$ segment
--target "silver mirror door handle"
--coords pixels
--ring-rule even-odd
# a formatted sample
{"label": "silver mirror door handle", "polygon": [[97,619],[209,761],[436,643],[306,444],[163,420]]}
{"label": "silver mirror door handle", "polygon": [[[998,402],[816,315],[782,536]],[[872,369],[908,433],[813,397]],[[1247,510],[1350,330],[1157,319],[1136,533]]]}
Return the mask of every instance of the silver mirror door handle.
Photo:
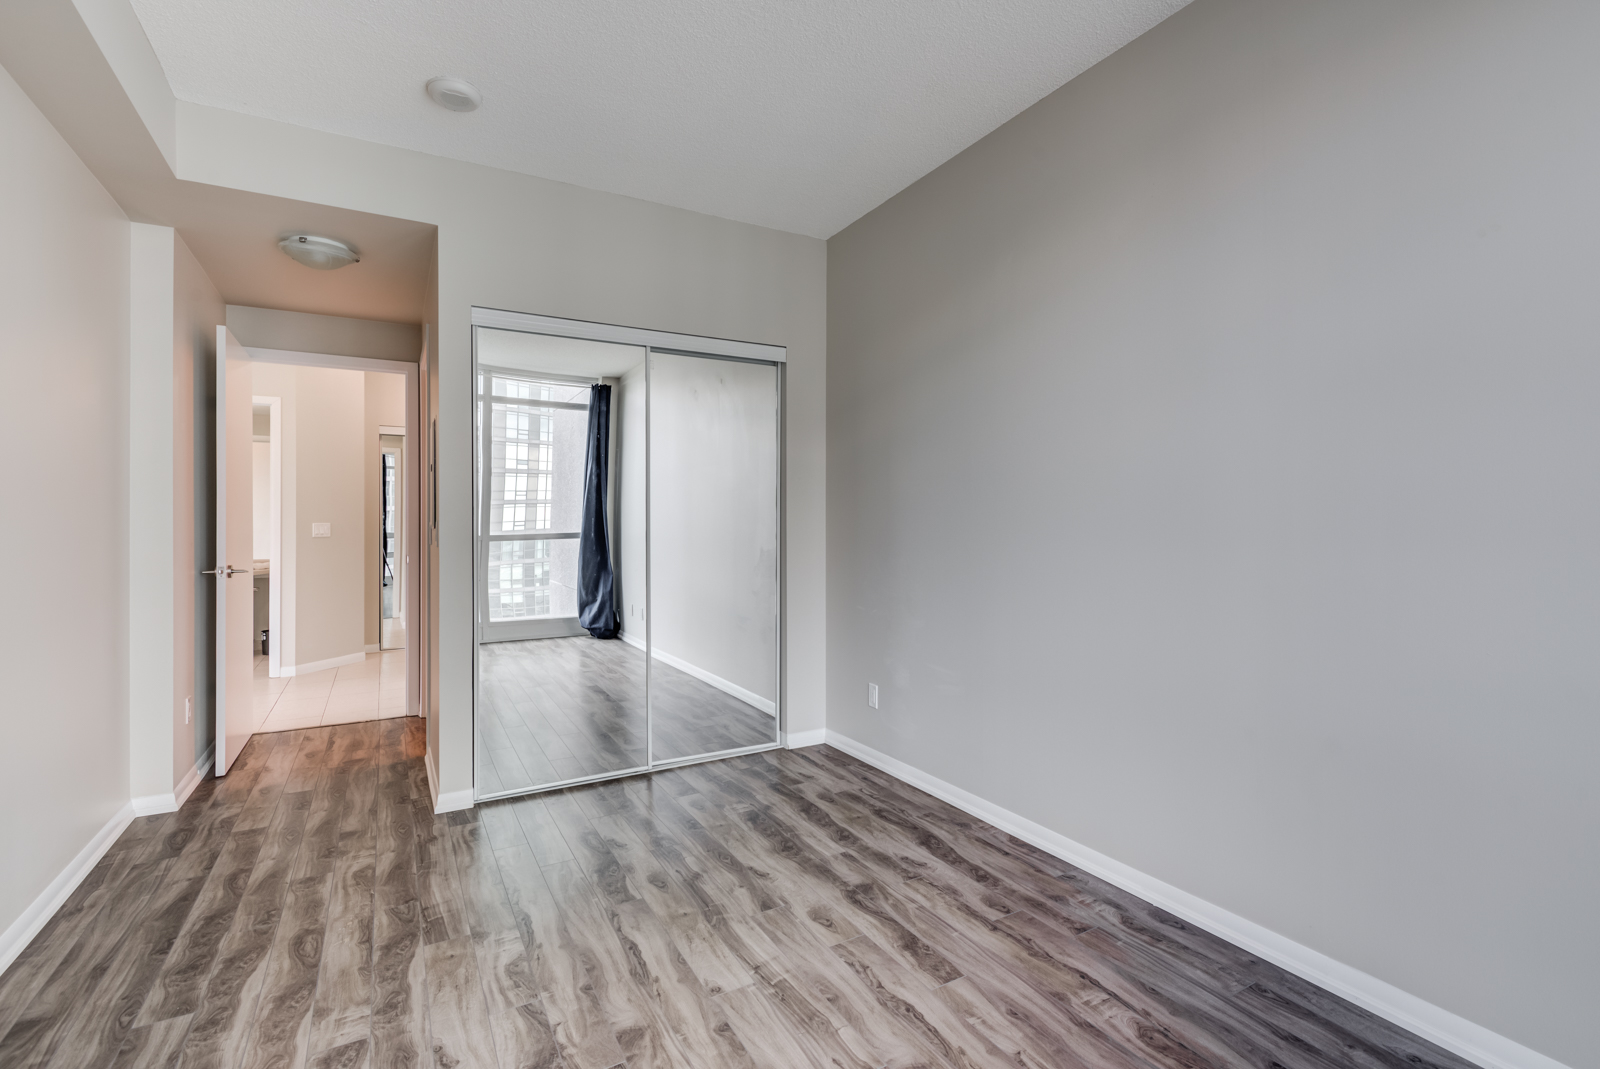
{"label": "silver mirror door handle", "polygon": [[202,570],[200,574],[207,574],[220,576],[226,578],[249,571],[246,569],[240,568],[236,568],[230,565],[225,565],[214,569]]}

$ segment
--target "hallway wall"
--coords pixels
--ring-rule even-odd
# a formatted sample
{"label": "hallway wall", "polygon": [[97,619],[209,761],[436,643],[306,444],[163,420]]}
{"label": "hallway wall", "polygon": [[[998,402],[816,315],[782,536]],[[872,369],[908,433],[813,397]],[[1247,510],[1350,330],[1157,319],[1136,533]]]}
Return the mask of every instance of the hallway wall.
{"label": "hallway wall", "polygon": [[0,226],[19,254],[0,258],[0,349],[5,387],[0,392],[0,479],[9,521],[0,526],[0,554],[8,564],[0,639],[7,689],[0,710],[0,837],[6,851],[0,878],[0,968],[7,964],[34,916],[26,912],[129,803],[129,757],[127,627],[127,420],[130,234],[125,216],[11,77],[0,68]]}
{"label": "hallway wall", "polygon": [[1591,1021],[1600,948],[1599,752],[1600,412],[1600,108],[1600,6],[1573,2],[1198,0],[829,241],[829,727],[1125,864],[1574,1067],[1600,1067]]}
{"label": "hallway wall", "polygon": [[177,805],[176,787],[194,778],[197,761],[206,756],[214,731],[214,584],[196,561],[211,563],[213,545],[215,337],[224,312],[219,293],[174,228],[132,222],[127,465],[129,476],[129,643],[130,789],[138,807]]}
{"label": "hallway wall", "polygon": [[[366,541],[365,424],[365,372],[257,362],[251,365],[255,395],[281,397],[282,539],[281,600],[285,634],[281,638],[283,664],[306,672],[306,666],[362,654],[365,646]],[[312,537],[313,523],[330,523],[330,537]]]}

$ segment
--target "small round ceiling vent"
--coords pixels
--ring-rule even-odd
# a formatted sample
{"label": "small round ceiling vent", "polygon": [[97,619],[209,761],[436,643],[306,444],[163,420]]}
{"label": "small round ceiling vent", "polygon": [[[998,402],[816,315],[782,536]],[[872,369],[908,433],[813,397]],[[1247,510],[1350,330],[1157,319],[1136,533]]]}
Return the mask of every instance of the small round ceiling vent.
{"label": "small round ceiling vent", "polygon": [[475,86],[460,78],[440,76],[429,80],[426,84],[426,90],[431,99],[444,108],[458,112],[469,112],[478,108],[482,100],[481,94]]}
{"label": "small round ceiling vent", "polygon": [[351,247],[342,242],[329,238],[305,234],[295,234],[279,241],[279,248],[299,263],[318,270],[333,270],[354,263],[360,263],[359,258]]}

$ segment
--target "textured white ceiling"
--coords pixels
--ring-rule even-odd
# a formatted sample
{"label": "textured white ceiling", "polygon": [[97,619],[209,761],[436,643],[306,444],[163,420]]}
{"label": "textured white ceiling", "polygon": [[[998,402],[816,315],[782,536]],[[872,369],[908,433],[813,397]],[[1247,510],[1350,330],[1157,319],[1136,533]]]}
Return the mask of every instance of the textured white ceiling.
{"label": "textured white ceiling", "polygon": [[[815,236],[831,235],[1188,2],[1179,0],[321,0],[131,0],[180,99]],[[423,82],[442,73],[468,78],[482,90],[485,104],[476,112],[457,115],[435,105],[424,95]]]}

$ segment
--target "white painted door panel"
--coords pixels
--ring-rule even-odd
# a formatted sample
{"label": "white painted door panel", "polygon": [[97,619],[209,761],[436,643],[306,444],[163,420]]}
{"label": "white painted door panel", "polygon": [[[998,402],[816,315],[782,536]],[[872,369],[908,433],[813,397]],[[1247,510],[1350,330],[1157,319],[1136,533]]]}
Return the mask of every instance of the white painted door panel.
{"label": "white painted door panel", "polygon": [[253,701],[253,636],[254,616],[252,494],[252,380],[249,356],[227,328],[219,325],[216,368],[217,499],[216,510],[216,688],[215,701],[216,775],[225,775],[258,726]]}

